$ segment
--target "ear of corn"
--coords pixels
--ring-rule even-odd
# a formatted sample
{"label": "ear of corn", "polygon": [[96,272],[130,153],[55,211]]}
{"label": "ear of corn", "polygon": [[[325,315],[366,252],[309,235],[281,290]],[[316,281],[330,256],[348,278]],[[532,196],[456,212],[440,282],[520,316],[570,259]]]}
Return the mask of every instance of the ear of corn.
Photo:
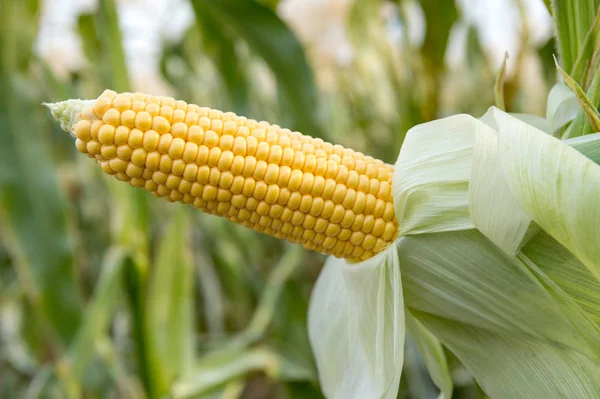
{"label": "ear of corn", "polygon": [[144,187],[156,196],[189,204],[205,212],[222,216],[260,232],[301,244],[307,248],[355,261],[367,259],[384,249],[396,238],[398,229],[391,196],[392,166],[358,152],[273,125],[164,97],[105,91],[96,101],[71,100],[48,105],[54,116],[75,139],[77,150],[96,160],[104,172],[137,187]]}

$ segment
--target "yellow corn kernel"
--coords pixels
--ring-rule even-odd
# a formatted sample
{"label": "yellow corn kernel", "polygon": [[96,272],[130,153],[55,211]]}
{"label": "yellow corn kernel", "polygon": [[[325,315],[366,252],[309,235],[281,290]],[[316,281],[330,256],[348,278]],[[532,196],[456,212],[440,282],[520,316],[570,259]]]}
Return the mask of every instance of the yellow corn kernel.
{"label": "yellow corn kernel", "polygon": [[163,116],[159,115],[160,116],[154,116],[152,120],[152,123],[151,128],[157,132],[159,134],[163,134],[168,132],[172,128],[168,119]]}
{"label": "yellow corn kernel", "polygon": [[136,128],[134,129],[133,129],[129,132],[128,141],[129,146],[133,148],[138,148],[142,147],[143,141],[143,135],[144,133],[140,130]]}
{"label": "yellow corn kernel", "polygon": [[133,110],[127,110],[122,112],[120,118],[121,118],[120,122],[120,126],[124,126],[130,128],[136,127],[135,126],[135,122],[136,112]]}
{"label": "yellow corn kernel", "polygon": [[152,122],[152,117],[149,113],[145,111],[141,111],[136,114],[135,121],[135,127],[140,130],[144,131],[148,130],[151,126]]}
{"label": "yellow corn kernel", "polygon": [[100,128],[98,132],[98,141],[103,145],[109,145],[114,143],[115,127],[109,124],[105,124],[100,127]]}
{"label": "yellow corn kernel", "polygon": [[87,120],[81,120],[75,124],[73,129],[76,137],[84,142],[89,141],[91,138],[90,129],[91,131],[91,122]]}
{"label": "yellow corn kernel", "polygon": [[154,130],[150,130],[145,132],[143,136],[143,140],[142,144],[144,149],[149,152],[153,151],[157,149],[160,138],[160,136],[158,132]]}
{"label": "yellow corn kernel", "polygon": [[140,93],[119,95],[108,90],[80,111],[71,114],[78,118],[67,124],[75,137],[77,150],[97,160],[103,171],[136,187],[142,187],[159,197],[190,204],[203,211],[221,216],[259,231],[302,244],[309,249],[318,250],[354,261],[366,259],[382,250],[395,240],[398,229],[391,196],[392,166],[357,152],[272,125],[164,97],[152,97]]}

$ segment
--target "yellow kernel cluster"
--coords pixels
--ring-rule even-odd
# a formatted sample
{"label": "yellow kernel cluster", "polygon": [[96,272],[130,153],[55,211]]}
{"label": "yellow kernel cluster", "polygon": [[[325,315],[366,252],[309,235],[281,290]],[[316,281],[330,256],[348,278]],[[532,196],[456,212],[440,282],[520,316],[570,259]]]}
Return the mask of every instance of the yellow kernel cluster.
{"label": "yellow kernel cluster", "polygon": [[143,187],[159,197],[190,204],[203,211],[220,216],[267,234],[301,244],[307,248],[355,261],[367,259],[382,250],[396,238],[398,228],[394,213],[391,191],[392,167],[369,156],[270,124],[164,97],[155,97],[140,93],[117,93],[106,90],[90,108],[83,111],[73,129],[78,150],[95,159],[105,172],[136,187]]}

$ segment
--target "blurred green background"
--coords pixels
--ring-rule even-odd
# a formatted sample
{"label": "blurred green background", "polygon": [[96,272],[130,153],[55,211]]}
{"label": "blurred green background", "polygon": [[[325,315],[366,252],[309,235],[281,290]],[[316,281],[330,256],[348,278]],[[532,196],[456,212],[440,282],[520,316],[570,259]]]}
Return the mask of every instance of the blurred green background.
{"label": "blurred green background", "polygon": [[[419,123],[463,111],[478,117],[496,102],[495,87],[507,38],[512,39],[504,84],[504,103],[508,111],[544,114],[547,91],[557,81],[552,56],[555,46],[544,1],[358,0],[256,0],[84,1],[0,0],[0,398],[139,398],[178,397],[225,398],[322,398],[306,331],[306,317],[310,294],[325,257],[180,205],[171,204],[102,175],[95,163],[77,153],[69,135],[61,131],[41,102],[78,98],[96,98],[105,88],[165,95],[266,120],[357,149],[393,164],[407,129]],[[399,398],[436,398],[437,392],[409,338]],[[484,398],[465,368],[449,353],[457,398]]]}

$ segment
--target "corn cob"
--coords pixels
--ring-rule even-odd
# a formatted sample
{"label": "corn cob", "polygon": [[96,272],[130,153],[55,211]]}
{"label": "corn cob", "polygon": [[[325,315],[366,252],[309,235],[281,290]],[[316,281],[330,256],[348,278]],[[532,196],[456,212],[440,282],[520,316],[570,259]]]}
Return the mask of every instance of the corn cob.
{"label": "corn cob", "polygon": [[301,244],[308,249],[345,258],[353,262],[367,259],[384,249],[396,238],[398,226],[395,218],[391,192],[392,166],[358,152],[273,125],[164,97],[155,97],[139,93],[118,93],[107,90],[96,100],[70,100],[47,105],[65,130],[73,135],[77,150],[96,160],[104,172],[137,187],[143,187],[156,196],[189,204],[205,212],[222,216],[260,232]]}

